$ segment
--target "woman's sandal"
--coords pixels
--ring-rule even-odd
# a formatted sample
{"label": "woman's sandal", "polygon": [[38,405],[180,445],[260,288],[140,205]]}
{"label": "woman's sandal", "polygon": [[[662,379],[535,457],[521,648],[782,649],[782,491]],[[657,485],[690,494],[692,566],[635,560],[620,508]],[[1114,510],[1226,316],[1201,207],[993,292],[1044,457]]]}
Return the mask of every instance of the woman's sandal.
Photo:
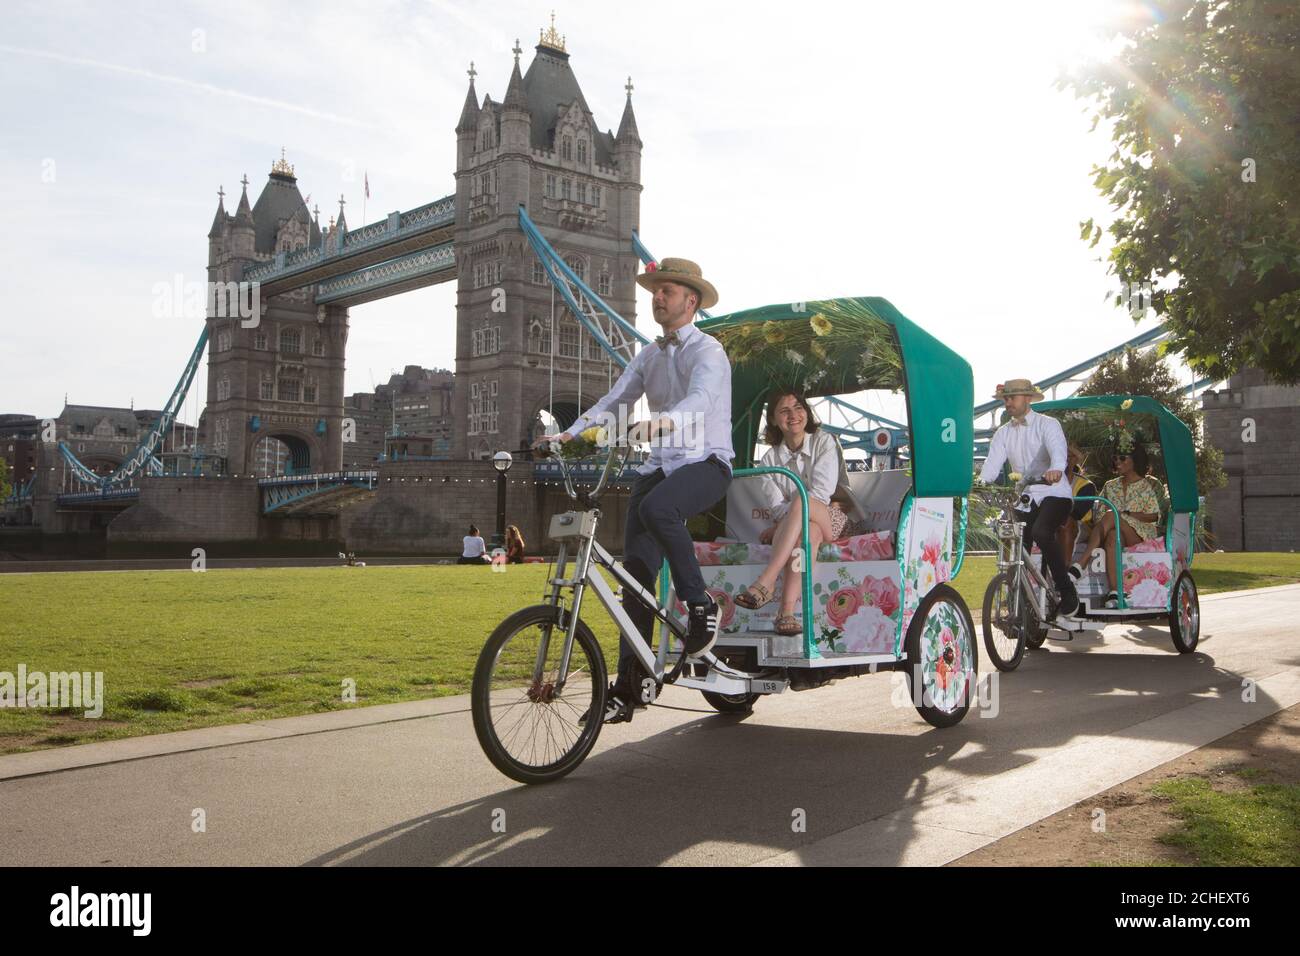
{"label": "woman's sandal", "polygon": [[795,616],[791,614],[784,614],[778,616],[775,620],[775,630],[778,635],[785,636],[793,636],[803,633],[802,622]]}
{"label": "woman's sandal", "polygon": [[759,583],[754,583],[743,592],[735,597],[734,601],[738,606],[750,610],[755,610],[764,606],[774,598],[774,592]]}

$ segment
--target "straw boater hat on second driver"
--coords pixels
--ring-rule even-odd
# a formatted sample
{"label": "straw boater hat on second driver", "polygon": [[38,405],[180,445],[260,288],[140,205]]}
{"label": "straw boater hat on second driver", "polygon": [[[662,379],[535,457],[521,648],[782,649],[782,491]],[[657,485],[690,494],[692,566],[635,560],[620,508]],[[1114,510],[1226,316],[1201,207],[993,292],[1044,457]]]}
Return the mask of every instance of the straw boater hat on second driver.
{"label": "straw boater hat on second driver", "polygon": [[1044,395],[1028,378],[1010,379],[1005,383],[996,386],[994,398],[1000,400],[1007,396],[1024,395],[1030,396],[1032,401],[1038,401],[1044,399]]}
{"label": "straw boater hat on second driver", "polygon": [[646,271],[635,278],[639,285],[653,293],[659,283],[669,281],[689,287],[699,293],[698,309],[708,309],[718,302],[718,293],[712,284],[703,278],[701,269],[695,262],[680,258],[665,258],[656,263],[647,264]]}

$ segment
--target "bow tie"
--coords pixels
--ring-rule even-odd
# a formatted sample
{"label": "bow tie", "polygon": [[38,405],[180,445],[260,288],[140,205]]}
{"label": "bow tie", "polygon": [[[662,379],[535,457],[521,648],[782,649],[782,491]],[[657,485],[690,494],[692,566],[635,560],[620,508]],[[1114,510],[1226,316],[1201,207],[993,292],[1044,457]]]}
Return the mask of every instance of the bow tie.
{"label": "bow tie", "polygon": [[676,332],[664,336],[656,337],[655,341],[662,351],[670,345],[681,345]]}
{"label": "bow tie", "polygon": [[1027,426],[1028,422],[1026,418],[1016,419],[1012,418],[1010,424],[1014,427]]}

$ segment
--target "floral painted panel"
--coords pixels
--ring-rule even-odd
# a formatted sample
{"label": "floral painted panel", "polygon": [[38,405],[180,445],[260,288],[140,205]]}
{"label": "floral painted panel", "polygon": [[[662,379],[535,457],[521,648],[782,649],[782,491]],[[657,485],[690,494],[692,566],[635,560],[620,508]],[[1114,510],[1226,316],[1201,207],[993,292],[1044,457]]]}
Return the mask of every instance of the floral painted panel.
{"label": "floral painted panel", "polygon": [[1168,554],[1126,554],[1124,558],[1123,585],[1127,603],[1133,608],[1168,608],[1170,591],[1174,575],[1171,568],[1172,560]]}
{"label": "floral painted panel", "polygon": [[1186,513],[1178,513],[1173,515],[1172,538],[1172,544],[1174,555],[1174,565],[1175,575],[1190,566],[1193,555],[1191,541],[1191,516]]}
{"label": "floral painted panel", "polygon": [[951,577],[953,504],[951,498],[922,498],[914,500],[906,518],[907,525],[904,531],[906,546],[903,555],[902,577],[904,584],[903,613],[896,652],[901,652],[901,640],[921,599],[938,584],[948,581]]}
{"label": "floral painted panel", "polygon": [[[1124,573],[1123,580],[1127,604],[1132,608],[1167,608],[1173,579],[1178,575],[1172,570],[1172,558],[1167,552],[1137,551],[1126,549],[1123,558]],[[1093,570],[1093,562],[1089,561],[1084,563],[1085,573],[1077,588],[1080,596],[1100,599],[1109,589],[1104,569]],[[1041,555],[1035,553],[1028,559],[1041,573]]]}
{"label": "floral painted panel", "polygon": [[[813,568],[814,638],[817,651],[824,656],[839,654],[896,654],[901,626],[901,579],[896,561],[818,562]],[[702,567],[707,591],[720,608],[720,630],[722,634],[772,633],[780,601],[780,583],[773,601],[761,608],[751,611],[737,605],[734,599],[759,577],[764,566],[752,564]],[[673,594],[671,606],[679,619],[684,618],[686,607]],[[796,601],[796,615],[802,614],[801,594]],[[802,647],[802,637],[796,645]]]}

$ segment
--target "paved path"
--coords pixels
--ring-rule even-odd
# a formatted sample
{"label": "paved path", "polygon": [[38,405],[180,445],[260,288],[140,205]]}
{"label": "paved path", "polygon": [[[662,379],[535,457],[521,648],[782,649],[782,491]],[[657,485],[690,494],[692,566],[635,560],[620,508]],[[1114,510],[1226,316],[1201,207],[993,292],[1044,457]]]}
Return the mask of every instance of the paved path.
{"label": "paved path", "polygon": [[[669,688],[660,705],[627,724],[606,728],[587,763],[561,783],[533,788],[515,785],[495,771],[478,750],[464,696],[0,757],[0,843],[10,864],[229,864],[893,864],[941,864],[1300,700],[1300,585],[1204,597],[1202,644],[1195,655],[1177,656],[1164,629],[1111,627],[1103,640],[1084,638],[1031,653],[1018,671],[1001,679],[997,717],[970,715],[959,727],[935,731],[908,707],[892,707],[890,674],[852,679],[815,691],[762,699],[749,719],[715,715],[695,692]],[[206,813],[206,833],[192,832],[194,809]],[[1254,681],[1255,702],[1242,701],[1246,680]],[[806,832],[791,829],[797,810],[806,818]],[[504,815],[505,833],[492,830]]]}

